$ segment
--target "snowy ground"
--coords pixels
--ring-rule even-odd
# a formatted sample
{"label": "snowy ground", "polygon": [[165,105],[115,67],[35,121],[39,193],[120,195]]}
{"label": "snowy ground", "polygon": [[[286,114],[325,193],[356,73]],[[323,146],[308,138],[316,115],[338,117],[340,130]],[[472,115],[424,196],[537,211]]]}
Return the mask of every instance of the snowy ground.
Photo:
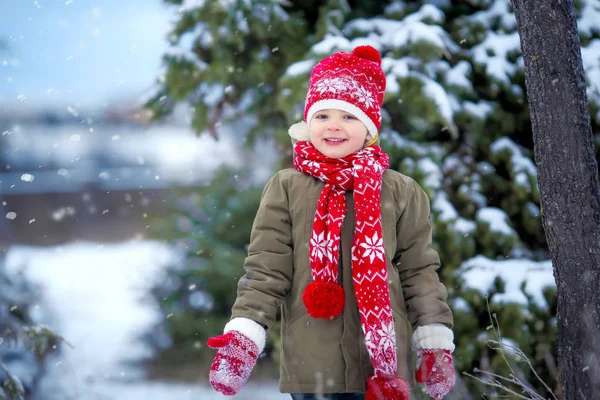
{"label": "snowy ground", "polygon": [[[41,384],[42,394],[38,400],[127,400],[200,399],[213,400],[226,398],[201,385],[146,381],[141,370],[129,363],[149,354],[151,350],[138,339],[139,333],[163,318],[150,300],[143,298],[151,284],[161,277],[162,267],[177,261],[176,255],[166,246],[156,242],[139,241],[114,245],[106,245],[91,243],[77,243],[51,248],[36,248],[16,246],[9,249],[6,260],[8,273],[22,273],[31,281],[41,286],[40,310],[48,308],[53,315],[34,315],[40,322],[48,325],[58,334],[64,337],[74,348],[65,347],[62,353],[50,365],[48,374]],[[260,399],[279,400],[290,398],[277,392],[276,382],[263,385],[250,384],[237,396],[228,398],[243,400]]]}
{"label": "snowy ground", "polygon": [[[7,273],[23,273],[27,279],[41,286],[40,310],[47,309],[52,311],[52,317],[39,313],[35,318],[49,326],[73,345],[73,349],[66,347],[57,359],[52,361],[48,374],[41,384],[43,394],[35,400],[134,400],[199,399],[214,400],[227,398],[200,384],[183,384],[168,382],[150,382],[145,380],[143,371],[132,362],[150,354],[151,350],[139,340],[138,335],[163,318],[153,302],[143,296],[157,279],[161,279],[161,272],[165,266],[179,261],[174,252],[164,244],[148,241],[136,241],[127,243],[108,245],[92,243],[77,243],[51,248],[36,248],[16,246],[9,249],[6,259]],[[541,288],[554,283],[550,261],[537,263],[520,260],[495,261],[478,256],[464,263],[461,271],[469,286],[486,292],[496,274],[502,276],[507,281],[507,291],[503,300],[525,302],[518,285],[525,279],[528,283],[528,291],[541,303]],[[228,398],[240,400],[281,400],[290,398],[279,393],[275,381],[264,385],[248,384],[238,396]]]}

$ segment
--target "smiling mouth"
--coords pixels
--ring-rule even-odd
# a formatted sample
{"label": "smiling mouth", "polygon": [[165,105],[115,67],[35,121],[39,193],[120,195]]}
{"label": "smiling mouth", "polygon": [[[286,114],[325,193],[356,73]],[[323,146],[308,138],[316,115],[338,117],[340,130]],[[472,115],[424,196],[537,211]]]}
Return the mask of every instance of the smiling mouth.
{"label": "smiling mouth", "polygon": [[345,141],[346,139],[329,138],[325,139],[326,142],[333,143],[341,143]]}

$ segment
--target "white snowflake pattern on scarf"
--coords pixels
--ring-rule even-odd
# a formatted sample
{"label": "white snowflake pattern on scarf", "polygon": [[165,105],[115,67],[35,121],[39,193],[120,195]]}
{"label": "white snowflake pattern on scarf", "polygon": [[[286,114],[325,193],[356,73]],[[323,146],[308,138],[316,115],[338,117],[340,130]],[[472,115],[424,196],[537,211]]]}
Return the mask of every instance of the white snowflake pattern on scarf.
{"label": "white snowflake pattern on scarf", "polygon": [[305,165],[309,168],[319,168],[320,166],[318,162],[309,160],[304,160],[303,163],[303,165]]}
{"label": "white snowflake pattern on scarf", "polygon": [[393,322],[389,324],[382,324],[381,328],[371,327],[365,336],[365,343],[371,358],[382,361],[377,363],[376,374],[384,376],[392,374],[395,374],[397,366],[398,365],[390,364],[389,359],[390,357],[385,353],[396,352],[396,344],[394,327]]}
{"label": "white snowflake pattern on scarf", "polygon": [[375,258],[377,258],[384,261],[383,255],[384,253],[383,238],[379,238],[377,232],[375,232],[372,238],[365,237],[365,242],[360,243],[360,247],[364,248],[365,250],[363,254],[363,258],[369,258],[371,264]]}
{"label": "white snowflake pattern on scarf", "polygon": [[327,245],[327,258],[328,258],[330,262],[334,262],[335,258],[335,254],[337,253],[339,248],[339,247],[335,244],[339,242],[339,238],[337,235],[331,236],[331,232],[328,232]]}
{"label": "white snowflake pattern on scarf", "polygon": [[312,237],[310,241],[313,246],[313,252],[311,253],[311,257],[317,258],[321,261],[327,255],[327,251],[328,241],[325,237],[323,232],[318,233],[313,231]]}

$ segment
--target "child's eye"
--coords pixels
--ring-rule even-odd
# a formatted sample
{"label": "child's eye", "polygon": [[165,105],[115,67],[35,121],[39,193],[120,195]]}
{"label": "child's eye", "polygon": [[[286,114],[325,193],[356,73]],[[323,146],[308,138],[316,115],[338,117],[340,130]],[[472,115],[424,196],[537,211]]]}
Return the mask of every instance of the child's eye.
{"label": "child's eye", "polygon": [[347,116],[346,114],[344,118],[354,120],[358,119],[354,116],[349,114]]}
{"label": "child's eye", "polygon": [[315,116],[315,118],[320,119],[326,119],[327,117],[327,115],[325,114],[319,114]]}

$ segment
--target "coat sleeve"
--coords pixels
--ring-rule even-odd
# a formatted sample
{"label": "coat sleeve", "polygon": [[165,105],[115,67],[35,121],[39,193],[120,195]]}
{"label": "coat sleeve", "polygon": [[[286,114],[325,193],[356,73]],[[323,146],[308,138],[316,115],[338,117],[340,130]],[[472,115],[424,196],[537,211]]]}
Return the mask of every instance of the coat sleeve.
{"label": "coat sleeve", "polygon": [[428,196],[415,181],[411,179],[412,194],[408,193],[410,197],[397,223],[397,236],[398,242],[394,262],[398,269],[408,314],[408,319],[415,329],[420,326],[439,323],[451,328],[453,327],[453,315],[446,301],[447,297],[447,291],[444,285],[440,282],[437,270],[440,265],[439,255],[432,247],[432,229],[430,217],[430,202]]}
{"label": "coat sleeve", "polygon": [[259,208],[253,224],[247,256],[244,267],[246,274],[238,281],[237,298],[232,309],[232,318],[241,317],[248,318],[260,324],[266,328],[270,328],[276,318],[277,310],[291,287],[293,272],[292,228],[287,190],[281,181],[280,174],[276,174],[267,184],[263,192]]}

